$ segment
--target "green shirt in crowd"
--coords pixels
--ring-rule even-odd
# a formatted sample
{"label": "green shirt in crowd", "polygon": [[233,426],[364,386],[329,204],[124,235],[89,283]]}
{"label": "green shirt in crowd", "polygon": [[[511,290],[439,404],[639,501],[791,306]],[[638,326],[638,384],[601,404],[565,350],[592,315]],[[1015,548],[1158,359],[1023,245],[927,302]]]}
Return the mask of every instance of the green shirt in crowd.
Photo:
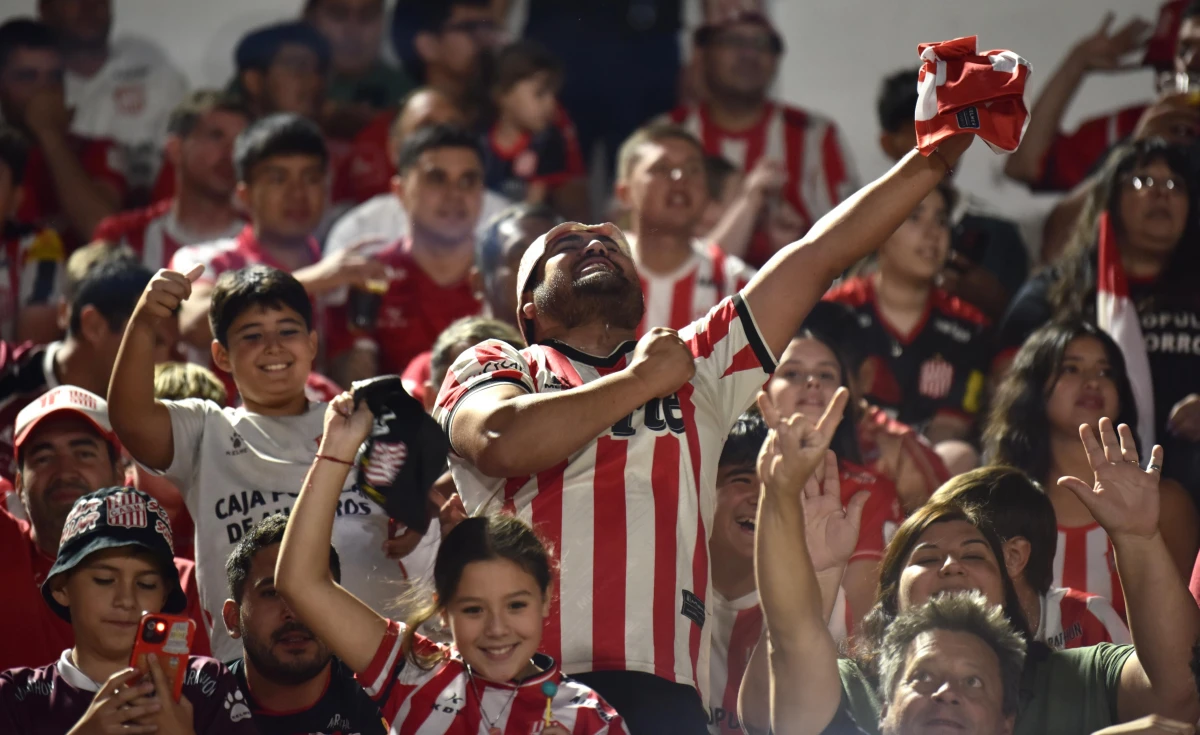
{"label": "green shirt in crowd", "polygon": [[[1018,715],[1015,722],[1014,735],[1088,735],[1117,722],[1117,693],[1123,667],[1135,646],[1104,643],[1095,646],[1031,655],[1027,660],[1021,678]],[[842,659],[838,663],[843,692],[843,706],[853,714],[859,728],[869,735],[879,735],[879,722],[882,705],[874,686],[853,661]]]}

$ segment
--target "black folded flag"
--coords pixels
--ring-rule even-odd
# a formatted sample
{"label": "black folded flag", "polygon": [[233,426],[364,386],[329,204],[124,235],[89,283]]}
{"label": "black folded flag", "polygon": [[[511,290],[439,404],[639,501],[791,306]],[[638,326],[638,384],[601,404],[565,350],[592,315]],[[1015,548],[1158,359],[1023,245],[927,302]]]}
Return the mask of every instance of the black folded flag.
{"label": "black folded flag", "polygon": [[361,447],[356,461],[358,485],[367,496],[386,509],[391,518],[422,534],[428,530],[430,520],[426,502],[427,491],[444,472],[449,448],[448,440],[438,424],[426,413],[422,405],[405,391],[399,376],[387,375],[353,383],[352,392],[356,409],[364,400],[374,416],[374,425],[371,434]]}

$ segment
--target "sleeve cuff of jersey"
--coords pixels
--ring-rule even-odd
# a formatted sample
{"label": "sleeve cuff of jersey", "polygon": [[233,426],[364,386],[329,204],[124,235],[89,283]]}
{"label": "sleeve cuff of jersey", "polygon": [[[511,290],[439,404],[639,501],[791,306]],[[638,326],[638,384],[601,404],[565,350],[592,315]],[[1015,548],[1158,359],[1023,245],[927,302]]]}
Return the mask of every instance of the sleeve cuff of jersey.
{"label": "sleeve cuff of jersey", "polygon": [[403,626],[395,620],[388,620],[386,631],[372,660],[364,671],[357,673],[356,677],[363,689],[372,699],[379,700],[380,696],[386,692],[391,674],[397,668],[397,658],[404,655],[401,646]]}
{"label": "sleeve cuff of jersey", "polygon": [[753,315],[741,294],[737,293],[732,296],[733,303],[740,319],[748,342],[752,350],[763,369],[768,374],[773,373],[777,366],[777,359],[771,352],[761,334]]}
{"label": "sleeve cuff of jersey", "polygon": [[458,409],[464,404],[468,397],[484,390],[505,385],[514,385],[520,388],[525,395],[531,393],[527,384],[517,378],[503,377],[495,377],[471,386],[458,398],[442,420],[442,427],[450,443],[451,450],[458,456],[462,456],[453,445],[452,436],[452,424]]}

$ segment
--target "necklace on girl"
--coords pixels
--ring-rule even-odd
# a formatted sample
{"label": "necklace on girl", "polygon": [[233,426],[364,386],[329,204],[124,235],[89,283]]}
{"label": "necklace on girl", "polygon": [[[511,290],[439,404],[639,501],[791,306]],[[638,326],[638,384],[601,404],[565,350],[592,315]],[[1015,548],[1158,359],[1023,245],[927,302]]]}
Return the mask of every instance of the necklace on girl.
{"label": "necklace on girl", "polygon": [[466,670],[471,684],[472,690],[475,694],[478,702],[481,715],[488,729],[488,735],[502,735],[502,730],[497,725],[503,717],[505,711],[508,709],[519,690],[519,686],[514,686],[510,695],[501,709],[497,714],[495,718],[490,717],[484,707],[482,696],[470,665],[466,665]]}

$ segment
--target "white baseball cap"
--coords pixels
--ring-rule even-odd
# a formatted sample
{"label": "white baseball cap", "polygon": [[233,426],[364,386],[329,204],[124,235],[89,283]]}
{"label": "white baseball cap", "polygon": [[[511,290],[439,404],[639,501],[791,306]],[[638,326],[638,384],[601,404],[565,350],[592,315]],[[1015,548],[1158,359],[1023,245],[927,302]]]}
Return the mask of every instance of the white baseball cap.
{"label": "white baseball cap", "polygon": [[16,454],[33,429],[43,420],[53,415],[68,412],[76,414],[88,421],[105,439],[108,443],[119,447],[119,441],[111,426],[107,413],[107,403],[103,398],[84,389],[74,386],[58,386],[37,398],[19,412],[15,423],[14,450]]}

